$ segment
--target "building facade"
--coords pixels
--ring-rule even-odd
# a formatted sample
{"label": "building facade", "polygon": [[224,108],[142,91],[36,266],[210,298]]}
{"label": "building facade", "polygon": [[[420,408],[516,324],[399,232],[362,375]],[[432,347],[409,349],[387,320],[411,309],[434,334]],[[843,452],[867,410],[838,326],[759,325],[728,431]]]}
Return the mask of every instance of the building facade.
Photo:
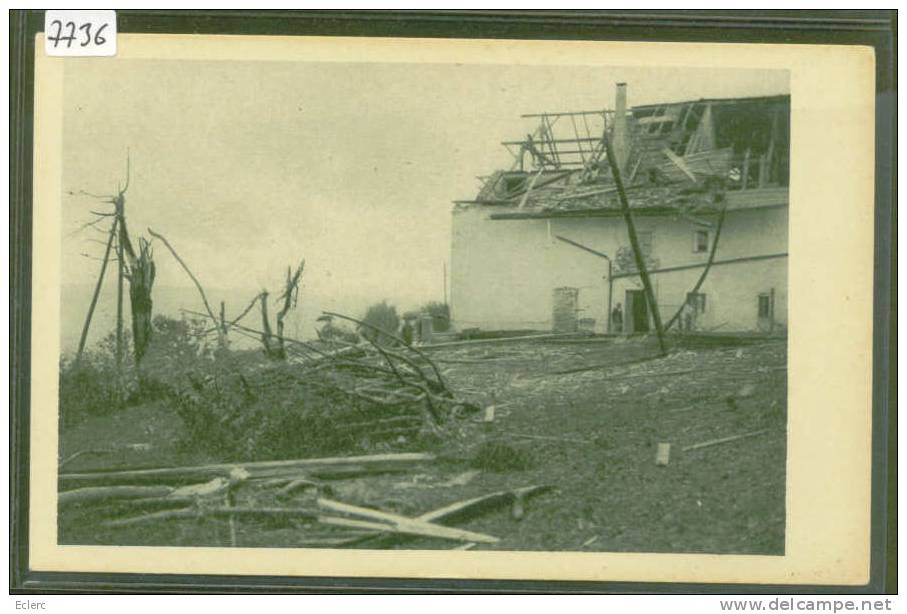
{"label": "building facade", "polygon": [[[787,326],[788,191],[787,164],[789,99],[779,97],[720,101],[698,101],[633,109],[605,118],[605,133],[624,150],[614,155],[621,163],[629,205],[663,322],[675,329],[696,331],[784,333]],[[651,313],[633,257],[617,191],[603,155],[604,145],[577,134],[575,148],[563,155],[543,138],[532,140],[519,156],[532,155],[534,165],[526,170],[513,169],[492,175],[475,200],[457,202],[452,213],[451,318],[455,330],[589,330],[601,333],[643,333],[652,327]],[[569,152],[583,149],[582,162],[571,165]],[[562,146],[570,139],[555,138],[550,131],[542,136]],[[603,152],[595,159],[596,144]],[[615,108],[621,109],[620,91]]]}

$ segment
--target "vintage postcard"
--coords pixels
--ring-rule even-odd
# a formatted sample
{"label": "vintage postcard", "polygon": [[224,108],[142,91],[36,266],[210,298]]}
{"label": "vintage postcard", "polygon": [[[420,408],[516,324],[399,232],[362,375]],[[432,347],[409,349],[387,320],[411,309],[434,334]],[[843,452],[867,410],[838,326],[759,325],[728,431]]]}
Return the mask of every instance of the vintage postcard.
{"label": "vintage postcard", "polygon": [[34,305],[30,557],[34,569],[113,572],[861,585],[869,574],[873,208],[873,57],[870,49],[851,47],[120,34],[113,58],[36,57]]}

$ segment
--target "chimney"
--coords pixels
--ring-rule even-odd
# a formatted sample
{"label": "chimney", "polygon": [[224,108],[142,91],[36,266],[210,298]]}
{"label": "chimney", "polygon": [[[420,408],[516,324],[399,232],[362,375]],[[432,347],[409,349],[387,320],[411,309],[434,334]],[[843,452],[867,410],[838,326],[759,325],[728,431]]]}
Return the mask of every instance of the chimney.
{"label": "chimney", "polygon": [[626,83],[616,83],[616,93],[612,131],[612,144],[617,160],[618,167],[622,170],[625,166],[628,154],[627,116],[626,91]]}

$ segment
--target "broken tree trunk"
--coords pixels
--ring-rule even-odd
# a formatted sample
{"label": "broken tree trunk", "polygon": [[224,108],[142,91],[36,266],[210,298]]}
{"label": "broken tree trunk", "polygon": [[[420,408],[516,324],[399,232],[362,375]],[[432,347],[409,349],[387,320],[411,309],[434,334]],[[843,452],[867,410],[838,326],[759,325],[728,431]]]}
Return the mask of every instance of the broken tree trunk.
{"label": "broken tree trunk", "polygon": [[[267,301],[269,294],[265,289],[259,294],[260,306],[260,311],[262,319],[262,330],[260,338],[267,357],[276,359],[286,357],[285,348],[281,342],[280,348],[272,346],[273,333],[270,324],[268,312],[268,306]],[[279,350],[283,350],[283,357],[280,356]]]}
{"label": "broken tree trunk", "polygon": [[659,310],[653,288],[647,270],[636,232],[621,175],[610,140],[607,135],[602,135],[613,179],[617,188],[621,209],[627,228],[629,239],[635,262],[653,318],[661,354],[665,356],[666,352],[663,328]]}
{"label": "broken tree trunk", "polygon": [[[129,284],[133,339],[133,348],[136,367],[139,365],[149,346],[152,334],[152,290],[156,272],[151,249],[149,242],[140,237],[139,242],[140,250],[138,256],[134,252],[126,235],[124,245],[129,263],[129,267],[126,274]],[[125,231],[125,223],[121,226]]]}
{"label": "broken tree trunk", "polygon": [[278,312],[276,319],[277,323],[278,355],[279,359],[286,359],[286,350],[284,344],[284,320],[290,310],[296,306],[298,298],[299,281],[305,266],[305,260],[303,259],[297,268],[295,273],[291,273],[290,266],[287,270],[287,278],[284,292],[281,298],[284,300],[282,309]]}

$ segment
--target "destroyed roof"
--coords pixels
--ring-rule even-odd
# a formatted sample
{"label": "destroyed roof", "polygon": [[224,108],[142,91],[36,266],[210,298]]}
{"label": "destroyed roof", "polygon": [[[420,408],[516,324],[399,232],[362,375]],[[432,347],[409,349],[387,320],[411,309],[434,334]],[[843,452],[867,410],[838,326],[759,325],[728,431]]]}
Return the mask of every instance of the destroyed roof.
{"label": "destroyed roof", "polygon": [[[730,99],[707,99],[634,107],[627,112],[626,130],[629,140],[622,172],[630,207],[641,212],[714,212],[726,206],[732,209],[786,205],[789,129],[789,95]],[[577,130],[575,139],[556,138],[551,120],[545,114],[537,137],[529,137],[516,157],[515,167],[522,164],[526,153],[532,154],[532,169],[497,171],[487,177],[475,200],[456,201],[459,206],[488,206],[516,211],[496,211],[492,217],[604,214],[620,211],[617,191],[606,160],[602,139],[583,138]],[[777,192],[766,199],[738,198],[736,191],[758,188]],[[559,144],[574,143],[564,154],[575,154],[573,163],[560,164]],[[614,125],[607,125],[606,130],[612,133]]]}
{"label": "destroyed roof", "polygon": [[631,112],[671,105],[699,104],[730,104],[750,102],[785,102],[790,100],[790,94],[772,95],[741,97],[715,98],[706,98],[692,99],[677,101],[654,103],[643,105],[637,105],[631,108]]}

